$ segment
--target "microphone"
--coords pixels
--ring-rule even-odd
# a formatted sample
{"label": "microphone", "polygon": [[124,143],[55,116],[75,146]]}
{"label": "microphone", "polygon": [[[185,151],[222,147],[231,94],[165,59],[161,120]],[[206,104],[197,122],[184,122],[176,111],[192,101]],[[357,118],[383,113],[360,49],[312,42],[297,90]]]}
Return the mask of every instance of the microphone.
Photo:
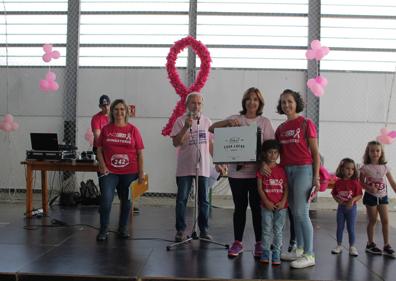
{"label": "microphone", "polygon": [[[188,118],[192,118],[193,120],[197,120],[197,125],[199,125],[200,119],[200,112],[198,111],[188,111],[187,114]],[[192,129],[191,127],[193,126],[190,126],[190,131],[191,133]]]}
{"label": "microphone", "polygon": [[200,112],[196,112],[195,114],[195,118],[197,121],[197,125],[199,125],[201,116]]}

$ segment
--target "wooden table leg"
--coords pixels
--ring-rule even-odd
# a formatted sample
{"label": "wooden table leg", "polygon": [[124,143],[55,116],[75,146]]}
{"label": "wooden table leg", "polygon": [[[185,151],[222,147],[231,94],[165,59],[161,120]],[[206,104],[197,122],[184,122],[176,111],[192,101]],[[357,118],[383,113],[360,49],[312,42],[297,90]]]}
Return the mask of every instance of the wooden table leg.
{"label": "wooden table leg", "polygon": [[26,173],[26,213],[26,217],[32,217],[32,209],[33,209],[32,205],[33,187],[32,188],[33,180],[33,171],[31,165],[27,164]]}
{"label": "wooden table leg", "polygon": [[42,206],[44,215],[47,215],[48,213],[48,180],[47,171],[43,170],[41,172],[42,194]]}

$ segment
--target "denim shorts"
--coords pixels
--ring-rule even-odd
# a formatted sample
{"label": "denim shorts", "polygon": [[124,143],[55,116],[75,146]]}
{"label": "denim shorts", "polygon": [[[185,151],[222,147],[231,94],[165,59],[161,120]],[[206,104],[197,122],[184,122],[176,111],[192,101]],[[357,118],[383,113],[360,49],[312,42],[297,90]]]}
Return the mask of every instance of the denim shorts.
{"label": "denim shorts", "polygon": [[363,204],[369,206],[375,206],[384,204],[388,204],[388,196],[378,197],[372,195],[367,192],[365,192],[363,198]]}

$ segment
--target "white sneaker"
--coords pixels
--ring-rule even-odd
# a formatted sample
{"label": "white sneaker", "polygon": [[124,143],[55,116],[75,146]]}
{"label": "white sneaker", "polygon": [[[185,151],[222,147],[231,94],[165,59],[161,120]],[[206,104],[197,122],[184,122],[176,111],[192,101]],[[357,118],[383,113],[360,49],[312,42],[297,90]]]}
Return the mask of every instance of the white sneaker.
{"label": "white sneaker", "polygon": [[341,245],[337,245],[334,249],[332,249],[331,253],[334,254],[338,254],[342,252],[342,246]]}
{"label": "white sneaker", "polygon": [[349,253],[350,255],[355,257],[359,255],[357,250],[356,247],[352,246],[351,246],[349,250]]}
{"label": "white sneaker", "polygon": [[315,257],[312,255],[306,255],[304,254],[296,260],[294,261],[290,264],[292,268],[304,268],[308,267],[316,265],[315,264]]}
{"label": "white sneaker", "polygon": [[292,261],[296,260],[303,255],[304,250],[300,248],[295,248],[297,249],[294,249],[290,252],[282,253],[281,256],[281,260],[286,261]]}

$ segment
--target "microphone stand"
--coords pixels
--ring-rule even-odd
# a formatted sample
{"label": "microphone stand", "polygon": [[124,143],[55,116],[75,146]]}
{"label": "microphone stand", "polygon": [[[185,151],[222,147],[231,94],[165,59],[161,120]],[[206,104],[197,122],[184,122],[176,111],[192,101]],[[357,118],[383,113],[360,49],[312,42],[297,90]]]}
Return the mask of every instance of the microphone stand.
{"label": "microphone stand", "polygon": [[[199,170],[201,159],[200,144],[200,140],[199,125],[200,117],[198,117],[197,122],[197,129],[196,144],[195,142],[196,148],[196,164],[195,179],[194,186],[195,190],[194,205],[193,216],[194,214],[194,219],[192,231],[190,236],[186,239],[180,242],[176,242],[169,245],[166,248],[167,251],[171,250],[171,248],[183,245],[193,240],[198,240],[218,245],[223,247],[229,250],[229,245],[221,243],[208,239],[199,237],[197,233],[198,211],[198,203],[199,181]],[[192,130],[190,127],[190,134],[192,134]],[[209,141],[209,139],[206,140]]]}

